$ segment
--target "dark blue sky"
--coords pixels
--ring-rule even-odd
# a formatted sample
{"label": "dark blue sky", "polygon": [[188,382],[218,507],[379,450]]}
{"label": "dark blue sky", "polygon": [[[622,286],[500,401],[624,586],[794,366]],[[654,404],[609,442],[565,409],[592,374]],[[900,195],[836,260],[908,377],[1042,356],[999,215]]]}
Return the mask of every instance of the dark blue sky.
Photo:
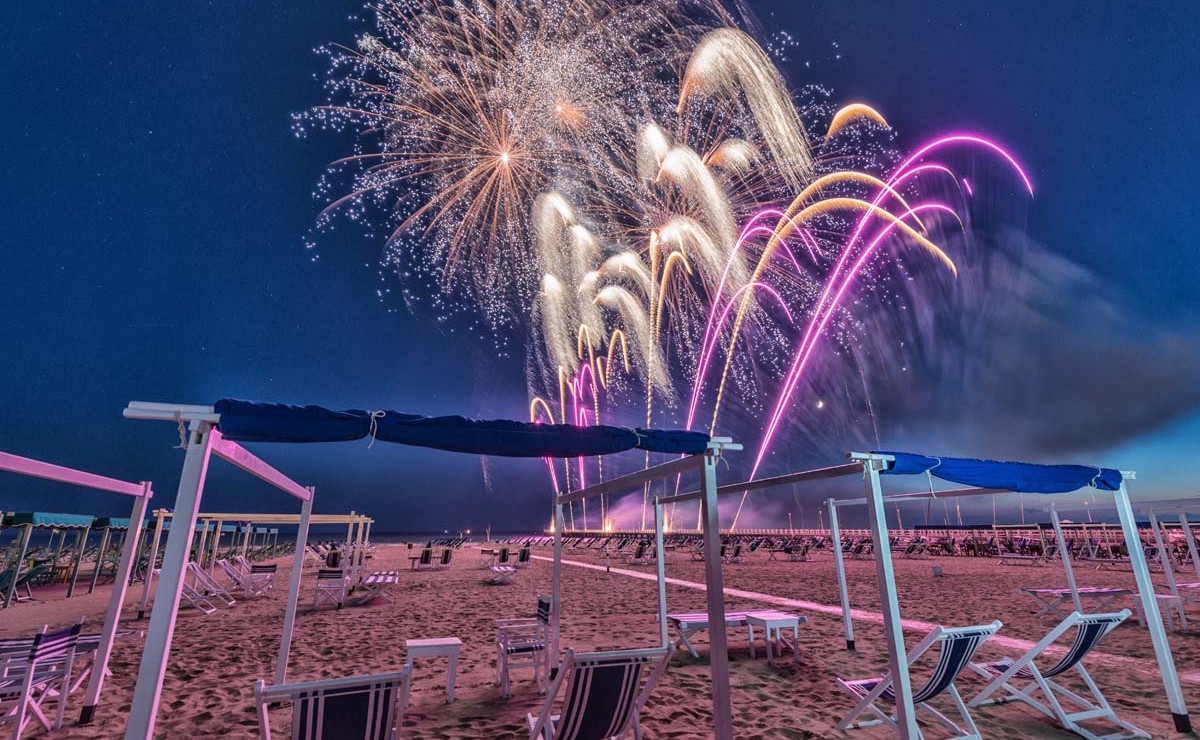
{"label": "dark blue sky", "polygon": [[[295,0],[285,3],[9,3],[0,12],[0,116],[3,267],[0,271],[0,449],[128,478],[155,480],[162,505],[172,500],[181,460],[170,426],[121,420],[120,410],[129,399],[207,402],[226,396],[435,413],[524,417],[525,402],[522,363],[495,361],[490,345],[469,341],[376,299],[378,243],[346,237],[326,239],[315,264],[301,245],[318,207],[310,193],[325,164],[346,149],[335,136],[292,137],[290,115],[322,99],[316,45],[350,39],[364,24],[348,20],[359,3]],[[1200,212],[1192,181],[1200,167],[1196,120],[1200,114],[1200,20],[1184,3],[928,2],[754,3],[764,26],[788,30],[796,39],[788,81],[830,84],[842,100],[865,100],[883,110],[907,144],[965,126],[1004,139],[1029,167],[1038,192],[1023,227],[1031,239],[1094,272],[1137,332],[1197,338],[1200,267],[1195,240]],[[546,484],[538,463],[493,461],[491,473],[500,493],[484,494],[479,459],[378,446],[328,446],[258,450],[303,482],[318,485],[321,511],[368,510],[388,529],[526,524],[544,519]],[[1161,429],[1105,444],[1123,463],[1157,465],[1164,488],[1187,473],[1174,459],[1200,429],[1195,411]],[[0,508],[115,512],[111,500],[7,476],[0,484]],[[206,508],[289,506],[227,471],[215,471]],[[1080,363],[1104,363],[1103,337]]]}

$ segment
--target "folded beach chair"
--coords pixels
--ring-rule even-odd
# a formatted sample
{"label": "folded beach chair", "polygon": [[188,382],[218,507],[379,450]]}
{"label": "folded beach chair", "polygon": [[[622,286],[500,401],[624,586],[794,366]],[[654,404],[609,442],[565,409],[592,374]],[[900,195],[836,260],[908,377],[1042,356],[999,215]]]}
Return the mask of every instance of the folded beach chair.
{"label": "folded beach chair", "polygon": [[[924,686],[914,689],[913,702],[917,710],[925,709],[941,724],[954,733],[957,740],[981,740],[981,736],[954,683],[976,652],[1003,625],[998,620],[989,624],[955,628],[937,627],[907,655],[907,664],[909,669],[927,652],[935,646],[940,646],[940,654],[934,670]],[[895,697],[891,672],[873,677],[854,680],[837,679],[838,684],[859,701],[851,711],[837,726],[841,730],[883,723],[895,729],[897,725],[894,709]],[[941,712],[929,706],[928,702],[943,693],[948,693],[966,729],[960,727]],[[870,714],[874,719],[855,722],[864,712]],[[886,708],[878,706],[880,702],[890,705]]]}
{"label": "folded beach chair", "polygon": [[193,561],[189,561],[186,567],[195,584],[195,590],[210,599],[215,599],[231,607],[236,603],[228,587],[220,583],[201,568]]}
{"label": "folded beach chair", "polygon": [[342,608],[345,597],[347,581],[345,573],[340,569],[322,569],[318,570],[313,602],[313,609],[319,608],[322,603],[334,604],[338,609]]}
{"label": "folded beach chair", "polygon": [[551,597],[541,594],[537,598],[537,608],[535,618],[497,619],[497,682],[501,688],[501,697],[510,697],[510,671],[515,668],[532,667],[540,693],[546,690],[545,677],[548,673],[549,656],[548,652]]}
{"label": "folded beach chair", "polygon": [[[605,740],[622,737],[630,731],[635,738],[641,738],[638,716],[653,688],[667,666],[671,652],[670,648],[587,653],[576,654],[568,650],[540,713],[527,715],[531,740]],[[561,712],[553,714],[556,699],[563,684],[567,686]]]}
{"label": "folded beach chair", "polygon": [[[972,668],[991,681],[970,703],[971,707],[1017,701],[1025,703],[1056,721],[1073,732],[1091,740],[1114,740],[1118,738],[1147,738],[1151,736],[1127,721],[1119,719],[1083,665],[1082,660],[1105,635],[1130,616],[1128,609],[1113,613],[1084,615],[1073,611],[1041,641],[1019,658],[979,664],[973,663]],[[1035,662],[1049,646],[1072,629],[1078,630],[1069,649],[1054,665],[1041,669]],[[1053,679],[1073,669],[1091,693],[1091,698],[1075,693]],[[1098,735],[1078,724],[1089,720],[1107,720],[1129,733]],[[1077,712],[1068,712],[1063,701]],[[990,698],[999,691],[1003,692],[996,698]],[[1041,700],[1036,696],[1040,690]]]}
{"label": "folded beach chair", "polygon": [[[83,619],[69,628],[50,633],[43,627],[31,642],[24,657],[9,656],[5,661],[0,676],[0,727],[12,727],[12,740],[18,740],[27,726],[36,719],[49,731],[62,727],[70,686],[75,651]],[[47,716],[48,705],[52,702],[56,703],[54,718]]]}
{"label": "folded beach chair", "polygon": [[397,737],[411,678],[411,667],[398,672],[267,686],[261,678],[254,685],[261,740],[272,740],[268,709],[271,704],[292,701],[292,728],[288,737],[293,740],[392,740]]}
{"label": "folded beach chair", "polygon": [[216,605],[190,584],[184,581],[181,585],[181,600],[186,601],[189,605],[207,615],[217,611]]}

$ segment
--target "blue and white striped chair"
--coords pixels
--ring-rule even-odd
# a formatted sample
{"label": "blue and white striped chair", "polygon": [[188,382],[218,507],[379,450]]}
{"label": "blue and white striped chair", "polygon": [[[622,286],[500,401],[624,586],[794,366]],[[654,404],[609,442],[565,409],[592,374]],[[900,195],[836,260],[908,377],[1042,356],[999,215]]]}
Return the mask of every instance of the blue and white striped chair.
{"label": "blue and white striped chair", "polygon": [[540,692],[546,691],[545,678],[549,671],[549,639],[552,605],[550,596],[540,594],[537,599],[537,608],[535,617],[502,619],[497,619],[497,682],[501,688],[501,697],[506,698],[511,697],[510,672],[513,668],[530,667],[534,668],[534,677]]}
{"label": "blue and white striped chair", "polygon": [[[29,643],[26,649],[6,653],[0,666],[0,727],[12,726],[11,738],[18,740],[28,725],[36,719],[48,730],[60,728],[63,723],[67,698],[71,690],[71,678],[76,649],[83,622],[82,618],[79,623],[59,631],[47,632],[45,626]],[[53,720],[47,714],[47,705],[53,701],[56,705]]]}
{"label": "blue and white striped chair", "polygon": [[[933,671],[925,685],[913,692],[913,703],[917,710],[925,710],[946,728],[955,733],[958,740],[981,740],[981,736],[954,682],[981,646],[1001,628],[1002,622],[996,621],[989,624],[955,628],[937,627],[907,655],[907,669],[911,672],[911,667],[927,652],[940,644],[940,654]],[[891,672],[874,677],[852,680],[837,679],[838,684],[859,701],[852,710],[836,727],[843,730],[882,723],[897,728],[896,714],[880,707],[878,702],[884,702],[894,709],[895,697]],[[927,703],[943,693],[949,694],[965,729]],[[864,712],[869,713],[874,719],[855,722]]]}
{"label": "blue and white striped chair", "polygon": [[289,740],[393,740],[397,737],[411,678],[411,667],[398,672],[267,686],[261,679],[256,682],[254,688],[261,740],[273,740],[267,709],[272,703],[292,702],[292,726]]}
{"label": "blue and white striped chair", "polygon": [[[670,648],[649,649],[575,654],[569,649],[539,715],[529,714],[530,740],[608,740],[621,737],[630,731],[637,740],[642,737],[638,716],[654,686],[666,668],[671,652]],[[566,688],[562,709],[557,715],[553,713],[556,697],[564,683]]]}
{"label": "blue and white striped chair", "polygon": [[[1129,617],[1131,612],[1127,609],[1119,612],[1087,615],[1073,611],[1041,641],[1019,658],[986,663],[972,664],[972,668],[991,681],[970,703],[972,707],[1016,701],[1026,703],[1076,733],[1091,740],[1138,737],[1149,738],[1150,734],[1123,720],[1119,719],[1081,662],[1103,637]],[[1051,645],[1072,629],[1077,630],[1070,648],[1057,662],[1043,669],[1034,663]],[[1091,698],[1073,692],[1053,679],[1073,669],[1089,689]],[[1131,734],[1111,734],[1099,736],[1077,723],[1089,720],[1107,720]],[[1063,704],[1064,700],[1076,711],[1068,712]],[[1044,702],[1034,695],[1040,690]],[[996,698],[990,698],[999,691],[1004,692]]]}

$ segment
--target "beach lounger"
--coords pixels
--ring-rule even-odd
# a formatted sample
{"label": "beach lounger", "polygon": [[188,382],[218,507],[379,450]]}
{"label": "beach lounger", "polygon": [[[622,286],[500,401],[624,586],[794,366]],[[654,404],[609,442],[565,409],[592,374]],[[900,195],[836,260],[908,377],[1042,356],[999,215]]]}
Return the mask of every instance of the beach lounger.
{"label": "beach lounger", "polygon": [[193,561],[189,561],[186,567],[195,584],[195,590],[209,599],[215,599],[223,603],[227,606],[231,606],[236,603],[228,587],[220,583],[201,568]]}
{"label": "beach lounger", "polygon": [[[1041,605],[1041,609],[1033,616],[1040,616],[1044,614],[1065,617],[1069,614],[1063,607],[1072,605],[1072,591],[1068,588],[1023,588],[1019,590],[1028,595]],[[1103,587],[1079,587],[1077,592],[1081,600],[1095,601],[1098,610],[1114,610],[1116,601],[1133,593],[1130,589]]]}
{"label": "beach lounger", "polygon": [[[667,613],[667,622],[675,627],[677,639],[673,646],[685,648],[693,658],[699,658],[699,654],[688,638],[699,632],[709,629],[709,618],[707,612],[695,612],[691,613]],[[747,611],[726,611],[725,616],[726,627],[746,626]]]}
{"label": "beach lounger", "polygon": [[347,582],[346,574],[341,569],[320,569],[317,574],[316,587],[313,600],[313,609],[319,608],[322,603],[334,604],[338,609],[342,608],[345,598]]}
{"label": "beach lounger", "polygon": [[[67,699],[72,685],[71,678],[76,648],[83,620],[71,627],[50,633],[43,627],[30,643],[29,649],[23,657],[11,656],[4,661],[0,671],[0,727],[12,727],[11,738],[18,740],[28,725],[36,719],[48,731],[62,727]],[[56,705],[53,719],[46,715],[51,701]]]}
{"label": "beach lounger", "polygon": [[[946,728],[955,733],[956,740],[981,740],[981,736],[954,682],[980,647],[1001,628],[1002,622],[996,621],[989,624],[954,628],[936,627],[907,655],[907,663],[910,669],[926,652],[940,645],[940,653],[936,665],[926,684],[918,689],[914,687],[913,702],[918,711],[924,709]],[[893,677],[890,672],[873,677],[853,680],[837,679],[838,684],[859,702],[837,726],[841,730],[884,723],[895,729],[897,725],[894,709]],[[948,693],[966,729],[965,730],[941,712],[929,706],[928,702],[944,693]],[[875,718],[856,722],[864,712]]]}
{"label": "beach lounger", "polygon": [[206,615],[211,614],[217,610],[216,605],[188,583],[184,582],[181,585],[181,599],[186,602],[191,606]]}
{"label": "beach lounger", "polygon": [[411,679],[411,667],[398,672],[268,686],[260,679],[255,683],[254,690],[261,740],[272,740],[268,709],[271,704],[292,701],[292,728],[288,737],[293,740],[393,740],[397,736]]}
{"label": "beach lounger", "polygon": [[[633,737],[640,738],[639,714],[659,678],[666,669],[671,652],[669,648],[575,654],[573,650],[568,651],[540,713],[527,715],[531,740],[610,740],[632,732]],[[562,708],[558,714],[553,713],[558,693],[565,683],[566,689]]]}
{"label": "beach lounger", "polygon": [[375,599],[380,598],[390,603],[394,603],[394,588],[399,582],[399,571],[375,571],[362,578],[359,585],[363,590],[352,597],[344,597],[344,602],[356,605],[365,604]]}
{"label": "beach lounger", "polygon": [[[970,703],[971,707],[1017,701],[1027,704],[1073,732],[1091,740],[1115,740],[1119,738],[1150,738],[1149,734],[1129,723],[1118,718],[1081,662],[1104,636],[1130,616],[1128,609],[1113,613],[1084,615],[1073,611],[1041,641],[1019,658],[986,663],[972,664],[972,668],[991,681]],[[1072,629],[1076,630],[1076,635],[1068,651],[1054,664],[1044,669],[1039,668],[1035,661],[1056,641]],[[1091,693],[1091,697],[1081,696],[1052,679],[1071,670],[1075,671]],[[1078,723],[1090,720],[1104,720],[1116,725],[1128,733],[1098,735]],[[1067,712],[1064,702],[1078,711]],[[999,691],[1004,692],[995,699],[990,698]],[[1044,701],[1035,697],[1039,690]]]}
{"label": "beach lounger", "polygon": [[511,585],[513,582],[513,577],[518,569],[514,566],[508,565],[493,565],[489,567],[490,574],[486,580],[486,582],[496,585]]}
{"label": "beach lounger", "polygon": [[548,652],[551,597],[540,594],[537,599],[537,608],[535,618],[496,619],[497,631],[497,682],[501,688],[501,696],[505,698],[511,696],[510,671],[515,668],[531,667],[540,692],[546,692],[545,677],[548,673],[549,656]]}

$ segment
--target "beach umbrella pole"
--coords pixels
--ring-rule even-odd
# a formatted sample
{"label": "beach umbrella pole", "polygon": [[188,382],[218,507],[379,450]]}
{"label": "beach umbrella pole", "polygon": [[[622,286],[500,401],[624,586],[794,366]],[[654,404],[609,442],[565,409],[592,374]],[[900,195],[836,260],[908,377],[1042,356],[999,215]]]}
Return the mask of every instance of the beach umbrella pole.
{"label": "beach umbrella pole", "polygon": [[564,520],[562,503],[558,500],[556,495],[553,515],[554,543],[554,559],[552,573],[552,639],[549,669],[552,677],[556,675],[560,662],[561,576]]}
{"label": "beach umbrella pole", "polygon": [[664,648],[669,646],[668,626],[666,616],[666,589],[664,555],[664,532],[663,505],[656,500],[654,509],[655,521],[655,533],[656,565],[658,592],[658,614],[662,644]]}

